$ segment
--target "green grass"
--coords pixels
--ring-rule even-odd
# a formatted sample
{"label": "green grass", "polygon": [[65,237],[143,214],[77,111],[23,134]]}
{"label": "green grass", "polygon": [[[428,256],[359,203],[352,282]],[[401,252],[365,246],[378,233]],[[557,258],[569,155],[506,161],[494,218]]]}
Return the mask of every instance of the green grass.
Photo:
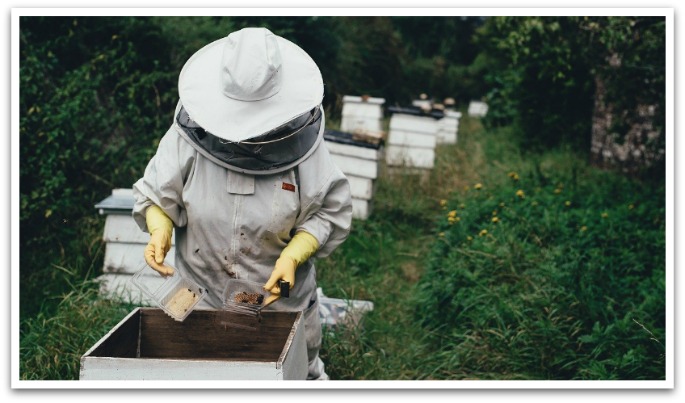
{"label": "green grass", "polygon": [[[316,261],[320,287],[328,297],[374,301],[374,310],[364,316],[361,327],[338,327],[325,333],[321,355],[333,380],[517,379],[664,379],[665,290],[664,183],[643,183],[592,168],[568,150],[528,156],[519,150],[507,129],[485,131],[476,119],[462,118],[458,144],[438,146],[435,168],[427,176],[392,174],[384,169],[377,183],[372,215],[365,221],[355,220],[350,238],[328,258]],[[21,323],[21,379],[78,379],[79,357],[133,308],[101,300],[91,283],[73,286],[55,307]],[[90,263],[78,261],[73,265],[99,265],[102,257],[93,252]]]}
{"label": "green grass", "polygon": [[79,379],[80,357],[132,310],[133,306],[105,301],[99,296],[97,284],[90,282],[84,282],[78,287],[60,297],[56,309],[51,309],[50,314],[43,312],[23,323],[20,342],[20,380],[75,380]]}

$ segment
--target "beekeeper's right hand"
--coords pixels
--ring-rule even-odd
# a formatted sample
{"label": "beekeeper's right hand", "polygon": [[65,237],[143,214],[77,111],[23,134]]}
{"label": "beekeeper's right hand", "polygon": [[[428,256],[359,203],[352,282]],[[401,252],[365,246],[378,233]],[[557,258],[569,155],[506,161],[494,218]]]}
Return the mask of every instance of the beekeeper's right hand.
{"label": "beekeeper's right hand", "polygon": [[164,276],[173,275],[175,270],[170,266],[164,265],[164,260],[167,253],[171,247],[171,241],[173,226],[173,222],[160,207],[153,205],[146,209],[146,222],[148,230],[150,234],[150,240],[144,252],[145,260],[149,266]]}

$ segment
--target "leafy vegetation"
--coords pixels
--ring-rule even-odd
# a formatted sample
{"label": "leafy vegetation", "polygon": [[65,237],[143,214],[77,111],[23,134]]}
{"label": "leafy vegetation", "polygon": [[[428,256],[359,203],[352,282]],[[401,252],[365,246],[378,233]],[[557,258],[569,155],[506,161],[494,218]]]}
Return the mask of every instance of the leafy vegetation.
{"label": "leafy vegetation", "polygon": [[[663,379],[664,369],[665,283],[665,255],[655,251],[664,251],[665,215],[663,187],[652,188],[588,168],[564,155],[553,155],[524,171],[499,172],[511,183],[483,182],[444,201],[444,216],[438,226],[438,242],[433,246],[417,295],[417,321],[441,334],[435,344],[450,352],[457,370],[522,379]],[[642,326],[653,331],[656,342]]]}

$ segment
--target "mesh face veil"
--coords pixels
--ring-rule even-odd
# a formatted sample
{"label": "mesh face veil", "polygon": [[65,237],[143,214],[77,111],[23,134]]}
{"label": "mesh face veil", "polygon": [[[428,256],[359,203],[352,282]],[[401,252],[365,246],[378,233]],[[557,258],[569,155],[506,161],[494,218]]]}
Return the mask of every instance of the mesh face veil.
{"label": "mesh face veil", "polygon": [[270,174],[289,166],[305,156],[316,143],[319,136],[323,116],[319,107],[315,108],[308,112],[262,135],[239,142],[231,142],[213,135],[194,122],[182,106],[176,117],[177,123],[197,150],[208,154],[223,163],[239,169],[256,173]]}

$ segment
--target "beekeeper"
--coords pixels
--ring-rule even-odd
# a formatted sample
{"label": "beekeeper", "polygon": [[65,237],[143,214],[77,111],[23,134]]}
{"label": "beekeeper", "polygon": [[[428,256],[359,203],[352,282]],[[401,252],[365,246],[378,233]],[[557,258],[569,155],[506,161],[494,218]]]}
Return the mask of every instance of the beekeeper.
{"label": "beekeeper", "polygon": [[[324,116],[322,107],[323,83],[320,71],[308,54],[295,44],[262,28],[245,28],[207,45],[190,57],[179,75],[179,100],[172,125],[163,137],[143,176],[133,186],[135,201],[133,217],[141,229],[151,234],[144,256],[149,265],[163,275],[173,274],[173,269],[163,263],[171,244],[172,228],[176,230],[176,270],[209,289],[203,307],[220,308],[227,281],[233,277],[262,283],[270,293],[267,300],[278,299],[266,309],[286,311],[304,311],[309,364],[309,379],[329,379],[318,354],[321,343],[321,327],[319,319],[315,268],[309,257],[325,257],[346,239],[350,231],[352,212],[349,183],[323,146]],[[290,282],[290,298],[279,298],[279,279]]]}

